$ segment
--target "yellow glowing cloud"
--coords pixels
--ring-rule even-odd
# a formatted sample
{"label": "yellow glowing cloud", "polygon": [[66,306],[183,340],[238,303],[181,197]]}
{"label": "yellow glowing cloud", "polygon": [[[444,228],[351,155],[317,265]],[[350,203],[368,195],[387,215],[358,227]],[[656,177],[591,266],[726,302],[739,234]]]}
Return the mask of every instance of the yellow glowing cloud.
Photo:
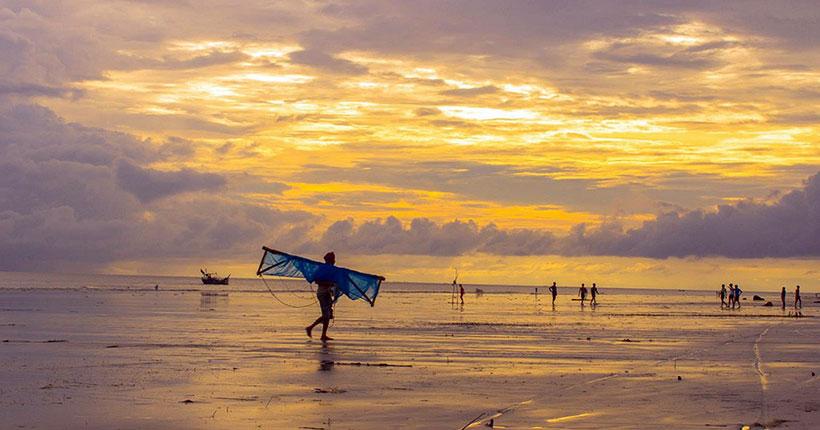
{"label": "yellow glowing cloud", "polygon": [[[70,119],[92,125],[111,126],[146,137],[180,136],[197,141],[195,156],[183,164],[231,174],[250,172],[268,180],[288,183],[293,187],[281,195],[245,195],[257,201],[275,201],[278,207],[316,212],[330,222],[350,216],[361,219],[395,215],[404,220],[421,216],[443,221],[457,217],[501,224],[507,227],[540,227],[565,230],[577,222],[597,223],[612,215],[632,225],[656,210],[648,197],[630,196],[643,204],[642,209],[616,214],[590,208],[554,203],[555,194],[544,194],[544,201],[504,203],[494,198],[481,199],[481,189],[468,193],[430,186],[388,184],[376,175],[361,185],[327,179],[311,185],[299,177],[308,166],[322,165],[329,169],[353,169],[373,161],[386,165],[457,160],[483,166],[517,166],[521,176],[566,181],[589,181],[593,189],[638,184],[661,189],[668,174],[741,178],[772,175],[784,167],[820,163],[817,128],[813,125],[787,126],[768,122],[774,113],[791,107],[783,90],[773,91],[766,97],[757,97],[744,86],[806,85],[820,78],[820,73],[806,68],[749,73],[749,69],[766,64],[764,52],[748,43],[749,38],[696,20],[683,24],[647,29],[623,38],[601,36],[581,42],[567,63],[582,68],[606,58],[613,71],[603,75],[563,74],[534,74],[528,59],[509,59],[509,64],[480,68],[480,56],[443,56],[379,55],[363,51],[340,52],[336,58],[368,67],[368,73],[351,75],[289,62],[289,54],[305,48],[291,40],[174,40],[148,56],[179,55],[183,58],[213,52],[242,52],[247,58],[200,68],[108,71],[106,79],[81,82],[88,95],[79,101],[49,100],[50,105]],[[218,151],[229,138],[235,149]],[[559,196],[561,201],[573,201],[573,196]],[[714,202],[732,195],[710,197]]]}

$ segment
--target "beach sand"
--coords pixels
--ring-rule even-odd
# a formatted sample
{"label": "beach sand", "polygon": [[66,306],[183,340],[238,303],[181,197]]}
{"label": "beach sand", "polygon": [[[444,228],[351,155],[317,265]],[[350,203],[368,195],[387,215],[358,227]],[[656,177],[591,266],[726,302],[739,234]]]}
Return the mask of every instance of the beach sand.
{"label": "beach sand", "polygon": [[[563,289],[554,312],[544,294],[537,300],[531,293],[467,295],[465,306],[451,306],[448,286],[444,293],[392,292],[387,284],[375,307],[342,299],[336,307],[337,320],[329,333],[337,339],[326,345],[306,337],[303,328],[318,314],[316,307],[288,308],[261,292],[231,292],[229,296],[206,296],[197,291],[149,291],[8,289],[0,291],[0,401],[2,428],[131,429],[153,428],[272,429],[443,429],[486,428],[491,418],[496,428],[520,429],[671,428],[741,428],[758,423],[769,428],[820,428],[820,388],[812,372],[820,372],[820,331],[815,304],[807,297],[802,319],[787,316],[791,313],[744,300],[741,310],[720,311],[712,293],[604,294],[596,310],[570,300],[575,289]],[[309,293],[279,294],[289,304],[311,304]]]}

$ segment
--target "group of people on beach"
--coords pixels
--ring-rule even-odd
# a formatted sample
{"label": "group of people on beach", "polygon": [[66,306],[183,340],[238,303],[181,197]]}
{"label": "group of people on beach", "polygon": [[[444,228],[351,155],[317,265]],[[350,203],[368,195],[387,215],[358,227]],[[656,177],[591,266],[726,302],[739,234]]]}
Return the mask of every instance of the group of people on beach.
{"label": "group of people on beach", "polygon": [[[583,282],[578,292],[582,307],[584,305],[588,294],[591,294],[590,301],[590,305],[597,305],[597,297],[600,292],[598,288],[596,283],[593,283],[591,288],[588,290]],[[555,306],[555,301],[557,297],[557,283],[553,282],[551,286],[548,287],[548,291],[550,292],[552,299],[552,305]]]}
{"label": "group of people on beach", "polygon": [[722,284],[720,293],[721,303],[721,308],[727,308],[733,309],[740,307],[740,297],[743,291],[742,291],[739,286],[731,283],[729,285],[728,292],[725,284]]}
{"label": "group of people on beach", "polygon": [[[590,300],[590,305],[597,305],[597,296],[599,293],[596,283],[593,283],[589,291],[590,295],[591,295]],[[579,292],[580,302],[583,307],[587,294],[587,289],[584,283],[582,283]]]}
{"label": "group of people on beach", "polygon": [[[796,284],[794,295],[794,309],[802,309],[802,301],[800,293],[800,286]],[[786,288],[787,287],[783,286],[780,293],[781,299],[781,308],[784,309],[786,308]]]}
{"label": "group of people on beach", "polygon": [[[740,308],[740,298],[742,291],[738,284],[729,283],[728,291],[725,284],[721,284],[721,289],[719,293],[721,301],[721,308],[731,309]],[[802,308],[802,300],[800,294],[800,286],[797,284],[794,294],[794,308],[798,309]],[[783,286],[780,293],[781,303],[781,308],[786,309],[786,287]]]}

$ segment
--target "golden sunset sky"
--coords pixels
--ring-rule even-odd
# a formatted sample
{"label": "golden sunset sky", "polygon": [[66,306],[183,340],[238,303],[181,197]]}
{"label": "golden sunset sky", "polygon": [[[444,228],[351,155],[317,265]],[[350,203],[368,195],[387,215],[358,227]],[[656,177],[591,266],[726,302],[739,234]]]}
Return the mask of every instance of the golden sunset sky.
{"label": "golden sunset sky", "polygon": [[0,270],[47,270],[196,275],[199,266],[252,277],[263,245],[316,258],[334,248],[340,264],[386,275],[389,280],[447,282],[457,267],[466,283],[573,284],[597,280],[604,285],[710,288],[733,280],[754,289],[820,282],[820,9],[818,2],[716,2],[286,1],[0,1],[0,180]]}

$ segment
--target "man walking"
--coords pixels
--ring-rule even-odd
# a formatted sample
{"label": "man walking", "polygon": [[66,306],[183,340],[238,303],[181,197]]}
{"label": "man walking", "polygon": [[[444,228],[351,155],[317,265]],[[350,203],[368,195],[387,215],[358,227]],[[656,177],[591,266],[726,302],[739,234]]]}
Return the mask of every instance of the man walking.
{"label": "man walking", "polygon": [[317,291],[317,299],[320,306],[321,314],[312,324],[306,327],[306,332],[308,337],[312,337],[312,331],[315,326],[322,323],[322,333],[321,340],[324,342],[334,340],[327,335],[327,332],[330,320],[334,318],[333,313],[334,292],[335,286],[334,276],[335,254],[329,251],[324,257],[325,264],[320,267],[316,273],[315,280],[318,286]]}

